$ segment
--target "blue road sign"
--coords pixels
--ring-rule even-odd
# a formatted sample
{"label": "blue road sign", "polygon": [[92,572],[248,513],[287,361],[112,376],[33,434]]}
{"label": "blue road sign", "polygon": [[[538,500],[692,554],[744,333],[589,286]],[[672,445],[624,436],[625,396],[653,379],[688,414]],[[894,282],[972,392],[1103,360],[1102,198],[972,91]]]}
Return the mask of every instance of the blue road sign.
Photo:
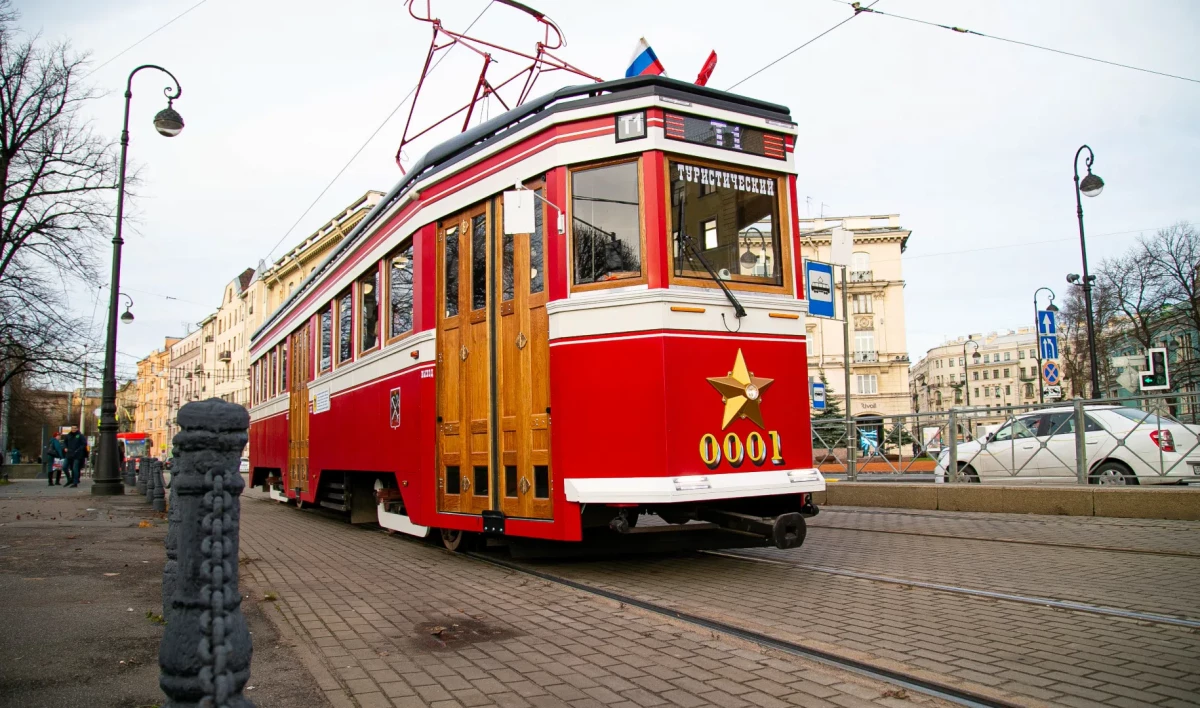
{"label": "blue road sign", "polygon": [[809,306],[809,314],[817,317],[834,318],[835,314],[834,300],[833,265],[817,261],[805,260],[804,265],[804,272],[805,288]]}
{"label": "blue road sign", "polygon": [[1056,315],[1055,311],[1045,310],[1039,310],[1037,313],[1037,326],[1039,335],[1056,335]]}
{"label": "blue road sign", "polygon": [[1059,359],[1059,349],[1056,335],[1039,335],[1039,348],[1042,359]]}
{"label": "blue road sign", "polygon": [[812,408],[818,411],[822,411],[826,410],[826,385],[822,383],[813,383],[811,393]]}
{"label": "blue road sign", "polygon": [[1042,368],[1042,373],[1045,383],[1049,386],[1057,386],[1060,381],[1060,371],[1057,363],[1053,361],[1045,361]]}

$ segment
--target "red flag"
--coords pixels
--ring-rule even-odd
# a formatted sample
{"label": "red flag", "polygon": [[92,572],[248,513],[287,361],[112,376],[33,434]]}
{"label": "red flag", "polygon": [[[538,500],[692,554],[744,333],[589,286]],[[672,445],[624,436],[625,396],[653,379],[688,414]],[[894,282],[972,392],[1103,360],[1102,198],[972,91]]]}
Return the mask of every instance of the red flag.
{"label": "red flag", "polygon": [[714,49],[710,54],[704,63],[696,79],[695,84],[701,86],[705,86],[712,74],[716,66],[717,60],[717,55]]}

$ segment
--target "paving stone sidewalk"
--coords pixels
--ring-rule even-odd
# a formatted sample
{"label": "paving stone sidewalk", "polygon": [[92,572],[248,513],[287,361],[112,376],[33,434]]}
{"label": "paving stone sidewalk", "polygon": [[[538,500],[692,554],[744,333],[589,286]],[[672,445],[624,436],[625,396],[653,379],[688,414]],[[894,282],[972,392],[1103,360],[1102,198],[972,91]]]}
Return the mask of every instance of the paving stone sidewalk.
{"label": "paving stone sidewalk", "polygon": [[277,596],[275,620],[319,652],[321,666],[310,667],[327,699],[335,706],[495,706],[516,707],[684,706],[763,707],[943,706],[945,702],[905,692],[897,687],[709,633],[600,598],[449,553],[428,543],[355,527],[317,512],[299,511],[252,495],[242,500],[243,577],[251,577],[256,591]]}

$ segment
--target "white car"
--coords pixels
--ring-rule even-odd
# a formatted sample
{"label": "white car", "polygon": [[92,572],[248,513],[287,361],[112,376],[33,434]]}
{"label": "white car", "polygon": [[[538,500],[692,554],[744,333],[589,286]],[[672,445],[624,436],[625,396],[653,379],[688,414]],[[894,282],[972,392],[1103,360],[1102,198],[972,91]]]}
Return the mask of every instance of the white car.
{"label": "white car", "polygon": [[[1118,406],[1090,406],[1085,409],[1084,437],[1089,484],[1156,484],[1200,481],[1200,444],[1196,432],[1200,429],[1135,408]],[[1075,419],[1073,407],[1057,407],[1020,414],[982,440],[962,443],[957,446],[957,462],[964,481],[971,483],[1018,483],[1071,484],[1077,481]],[[944,481],[948,471],[949,449],[943,448],[937,458],[936,481]]]}
{"label": "white car", "polygon": [[239,473],[248,473],[250,470],[250,465],[248,457],[242,457],[240,460]]}

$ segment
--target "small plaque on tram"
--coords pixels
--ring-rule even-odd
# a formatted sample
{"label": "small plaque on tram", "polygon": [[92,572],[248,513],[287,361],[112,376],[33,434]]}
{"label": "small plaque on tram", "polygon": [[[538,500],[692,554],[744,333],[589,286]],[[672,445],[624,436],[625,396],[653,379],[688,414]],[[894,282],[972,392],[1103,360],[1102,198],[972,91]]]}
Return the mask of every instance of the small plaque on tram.
{"label": "small plaque on tram", "polygon": [[784,135],[731,122],[670,112],[665,112],[665,134],[667,138],[780,160],[786,159]]}

